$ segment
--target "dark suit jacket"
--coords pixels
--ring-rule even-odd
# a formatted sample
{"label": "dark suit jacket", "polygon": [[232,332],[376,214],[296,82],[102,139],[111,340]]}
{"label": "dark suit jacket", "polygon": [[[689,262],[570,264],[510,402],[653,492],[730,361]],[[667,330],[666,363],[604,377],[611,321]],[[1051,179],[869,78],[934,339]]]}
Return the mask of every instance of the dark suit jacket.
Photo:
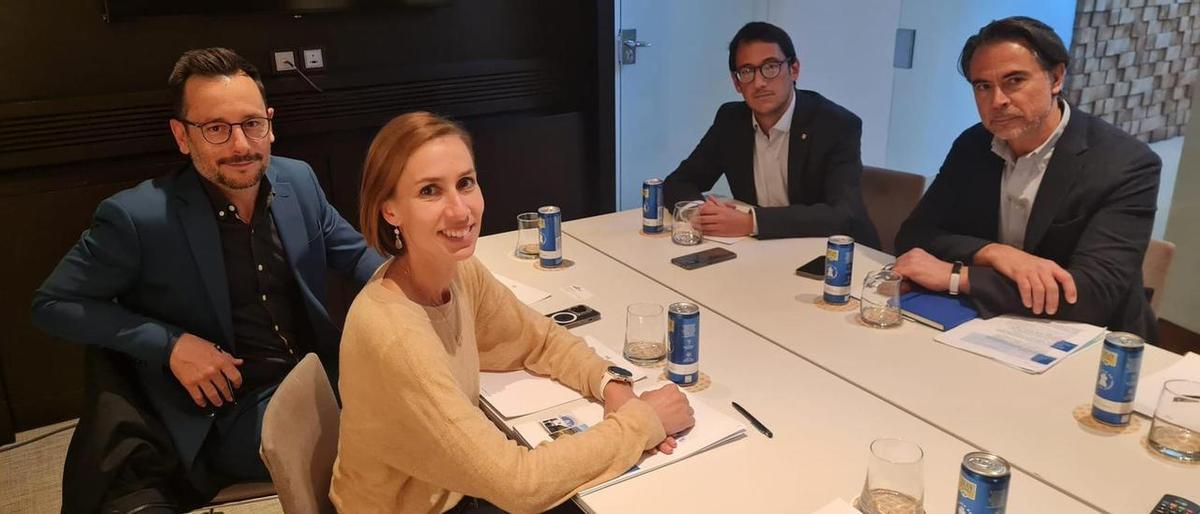
{"label": "dark suit jacket", "polygon": [[[236,355],[228,287],[216,221],[197,172],[190,165],[179,172],[142,183],[102,201],[91,224],[33,296],[33,323],[46,332],[64,339],[114,349],[134,359],[140,384],[169,432],[185,466],[192,463],[214,419],[194,404],[168,367],[170,343],[185,331],[206,339]],[[337,269],[361,285],[384,260],[366,247],[363,238],[330,206],[310,167],[301,161],[272,156],[266,173],[276,195],[270,207],[281,240],[299,286],[316,339],[317,352],[324,363],[337,363],[340,329],[334,325],[325,306],[327,268]]]}
{"label": "dark suit jacket", "polygon": [[[1078,289],[1077,304],[1062,303],[1054,318],[1080,321],[1138,334],[1152,341],[1156,338],[1156,322],[1143,290],[1142,263],[1152,230],[1161,162],[1148,146],[1100,119],[1073,108],[1069,122],[1055,147],[1031,210],[1024,242],[1024,251],[1054,261],[1072,274]],[[958,136],[937,177],[899,233],[895,244],[899,253],[918,246],[943,260],[971,263],[976,251],[998,239],[1000,187],[1004,161],[991,151],[992,135],[979,123]],[[1031,314],[1022,304],[1017,285],[990,267],[970,267],[971,297],[983,317],[990,317],[1004,313]]]}
{"label": "dark suit jacket", "polygon": [[[860,154],[861,120],[854,114],[813,91],[796,90],[788,152],[788,197],[791,205],[784,207],[756,207],[759,239],[790,237],[821,237],[836,234],[849,234],[862,244],[879,248],[878,236],[866,213],[860,186],[862,167]],[[720,106],[712,125],[693,152],[665,179],[664,198],[666,206],[673,206],[677,201],[699,199],[724,173],[735,199],[757,206],[754,176],[754,131],[751,112],[744,102],[731,102]]]}

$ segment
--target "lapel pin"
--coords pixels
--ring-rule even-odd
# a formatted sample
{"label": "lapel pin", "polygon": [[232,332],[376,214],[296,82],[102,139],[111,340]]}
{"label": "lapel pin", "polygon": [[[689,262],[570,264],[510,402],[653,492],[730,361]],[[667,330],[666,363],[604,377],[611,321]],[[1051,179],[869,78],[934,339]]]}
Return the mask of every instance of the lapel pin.
{"label": "lapel pin", "polygon": [[807,134],[806,132],[802,132],[801,134],[801,138],[802,140],[806,140],[807,138]]}

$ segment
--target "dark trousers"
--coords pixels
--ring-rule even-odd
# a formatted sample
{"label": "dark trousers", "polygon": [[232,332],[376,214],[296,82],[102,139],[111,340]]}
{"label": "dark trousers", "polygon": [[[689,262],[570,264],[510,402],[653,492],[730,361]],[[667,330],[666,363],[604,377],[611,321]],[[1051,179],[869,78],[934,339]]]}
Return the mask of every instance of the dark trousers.
{"label": "dark trousers", "polygon": [[[444,514],[506,514],[506,511],[503,510],[484,499],[467,496]],[[582,511],[573,501],[569,500],[545,512],[548,514],[582,514]]]}
{"label": "dark trousers", "polygon": [[223,430],[211,430],[193,467],[184,467],[163,423],[158,419],[136,381],[133,365],[122,353],[89,346],[85,358],[86,374],[84,408],[68,449],[62,484],[63,513],[179,512],[193,509],[208,503],[221,487],[235,482],[270,480],[258,455],[259,430],[268,395],[260,403],[241,410],[238,416],[222,420]]}

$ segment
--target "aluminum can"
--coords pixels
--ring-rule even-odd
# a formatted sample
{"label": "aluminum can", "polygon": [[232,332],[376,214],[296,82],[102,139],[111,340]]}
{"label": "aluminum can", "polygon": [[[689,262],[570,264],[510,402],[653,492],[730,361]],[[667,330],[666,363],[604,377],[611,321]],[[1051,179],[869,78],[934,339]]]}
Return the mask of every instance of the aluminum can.
{"label": "aluminum can", "polygon": [[696,304],[688,302],[678,302],[670,305],[668,309],[668,330],[669,346],[667,372],[667,378],[678,385],[694,385],[699,379],[699,309]]}
{"label": "aluminum can", "polygon": [[844,304],[848,302],[850,297],[854,247],[854,239],[846,235],[833,235],[828,238],[825,262],[825,275],[823,301],[828,304]]}
{"label": "aluminum can", "polygon": [[1009,464],[1001,457],[985,452],[971,452],[964,456],[961,467],[957,499],[956,514],[1003,514],[1005,510],[1011,473]]}
{"label": "aluminum can", "polygon": [[1112,332],[1106,335],[1101,353],[1100,362],[1092,410],[1092,415],[1096,420],[1106,424],[1120,426],[1128,424],[1131,417],[1144,349],[1144,342],[1141,337],[1127,332]]}
{"label": "aluminum can", "polygon": [[562,264],[561,209],[556,206],[544,206],[538,209],[539,219],[539,256],[541,267],[556,267]]}
{"label": "aluminum can", "polygon": [[663,183],[662,179],[656,178],[651,178],[643,181],[642,192],[642,232],[649,234],[654,234],[661,233],[664,228],[663,199]]}

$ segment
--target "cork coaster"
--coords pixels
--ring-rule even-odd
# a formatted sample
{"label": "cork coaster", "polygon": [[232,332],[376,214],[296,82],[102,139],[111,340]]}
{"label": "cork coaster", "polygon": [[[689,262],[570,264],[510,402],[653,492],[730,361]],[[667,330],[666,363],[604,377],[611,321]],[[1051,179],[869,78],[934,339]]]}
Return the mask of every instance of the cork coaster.
{"label": "cork coaster", "polygon": [[859,309],[859,300],[851,298],[847,303],[839,305],[826,303],[821,295],[820,295],[815,298],[814,303],[817,307],[823,310],[835,312],[847,312],[857,310]]}
{"label": "cork coaster", "polygon": [[1124,426],[1114,426],[1105,424],[1098,421],[1092,416],[1092,404],[1084,404],[1076,407],[1073,411],[1073,415],[1078,424],[1086,431],[1103,435],[1117,435],[1138,432],[1142,423],[1139,417],[1135,415],[1131,417],[1130,423]]}
{"label": "cork coaster", "polygon": [[1186,461],[1174,459],[1164,455],[1150,446],[1148,437],[1144,437],[1140,439],[1141,446],[1150,453],[1155,460],[1166,463],[1172,463],[1189,468],[1200,467],[1200,461]]}
{"label": "cork coaster", "polygon": [[574,261],[564,258],[559,266],[553,267],[545,267],[541,265],[541,260],[539,259],[534,260],[534,267],[539,270],[546,271],[557,271],[564,270],[571,267],[575,265]]}
{"label": "cork coaster", "polygon": [[667,238],[671,237],[671,231],[665,228],[661,232],[657,233],[646,233],[639,229],[638,228],[637,233],[643,237],[654,239]]}
{"label": "cork coaster", "polygon": [[[676,384],[683,390],[692,393],[699,392],[704,390],[711,386],[711,378],[705,373],[700,371],[698,380],[696,383],[689,385]],[[660,380],[666,381],[670,381],[665,370],[659,376]]]}

